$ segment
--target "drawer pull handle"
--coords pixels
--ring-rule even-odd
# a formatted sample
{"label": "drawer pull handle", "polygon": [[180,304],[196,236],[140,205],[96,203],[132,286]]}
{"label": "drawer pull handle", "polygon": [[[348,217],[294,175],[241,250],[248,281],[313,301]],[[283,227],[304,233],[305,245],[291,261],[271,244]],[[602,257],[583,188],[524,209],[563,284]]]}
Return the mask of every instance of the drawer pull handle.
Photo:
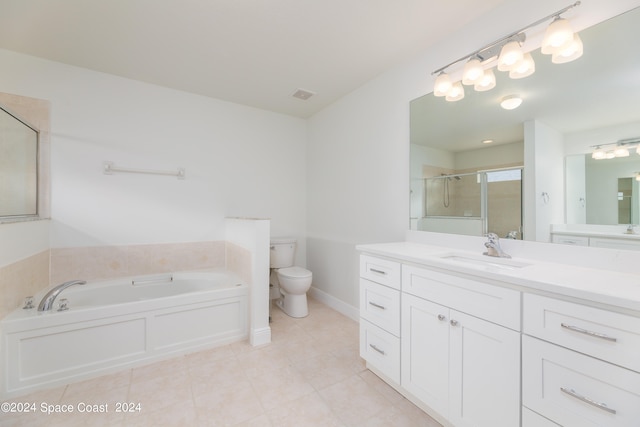
{"label": "drawer pull handle", "polygon": [[450,320],[451,327],[452,326],[458,326],[459,322],[457,320],[454,319]]}
{"label": "drawer pull handle", "polygon": [[384,275],[388,274],[384,271],[372,268],[368,269],[372,272]]}
{"label": "drawer pull handle", "polygon": [[561,327],[568,329],[572,331],[598,338],[613,342],[617,342],[617,339],[606,335],[604,334],[598,333],[580,328],[575,326],[564,324],[566,323],[561,323]]}
{"label": "drawer pull handle", "polygon": [[369,344],[370,347],[374,350],[382,355],[385,355],[385,352],[382,350],[378,348],[373,344]]}
{"label": "drawer pull handle", "polygon": [[572,389],[568,389],[563,387],[559,387],[561,391],[579,400],[588,404],[596,407],[612,414],[616,414],[617,411],[608,407],[605,403],[599,403],[585,396],[580,395]]}
{"label": "drawer pull handle", "polygon": [[387,308],[383,306],[370,301],[369,300],[369,304],[377,308],[384,310]]}
{"label": "drawer pull handle", "polygon": [[446,316],[442,314],[438,314],[437,319],[438,317],[438,320],[442,321],[446,320]]}

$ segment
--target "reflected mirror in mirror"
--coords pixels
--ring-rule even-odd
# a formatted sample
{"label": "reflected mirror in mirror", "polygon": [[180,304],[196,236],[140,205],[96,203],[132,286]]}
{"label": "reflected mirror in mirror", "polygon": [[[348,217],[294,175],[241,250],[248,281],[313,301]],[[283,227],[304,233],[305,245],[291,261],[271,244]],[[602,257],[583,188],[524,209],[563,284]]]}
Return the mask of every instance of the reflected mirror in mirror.
{"label": "reflected mirror in mirror", "polygon": [[38,157],[38,132],[4,108],[0,108],[0,217],[16,217],[37,215]]}
{"label": "reflected mirror in mirror", "polygon": [[567,194],[566,204],[567,224],[584,224],[603,225],[636,224],[640,223],[640,196],[639,192],[640,182],[635,179],[640,171],[640,155],[634,154],[627,157],[597,160],[593,159],[591,154],[582,154],[567,156],[565,166],[566,170]]}
{"label": "reflected mirror in mirror", "polygon": [[[628,54],[637,50],[636,40],[640,39],[640,7],[579,32],[584,45],[584,55],[575,61],[563,64],[553,64],[549,56],[541,54],[539,48],[531,52],[536,65],[536,73],[521,79],[510,79],[507,73],[495,71],[497,87],[485,92],[476,92],[472,86],[465,86],[465,98],[454,103],[429,94],[410,102],[411,171],[410,223],[412,230],[423,230],[420,226],[425,216],[423,179],[443,174],[454,175],[483,170],[523,166],[528,180],[537,181],[530,153],[534,152],[539,166],[553,157],[563,164],[561,157],[572,155],[590,156],[594,146],[623,139],[640,137],[640,110],[637,106],[640,89],[640,55]],[[557,195],[552,202],[561,203],[567,223],[617,224],[617,189],[603,197],[613,197],[615,205],[610,210],[615,219],[611,221],[598,214],[589,220],[576,219],[568,204],[601,205],[597,187],[592,185],[592,180],[580,179],[588,187],[574,194],[572,183],[562,181],[561,175],[569,176],[568,169],[549,185],[567,193]],[[562,147],[554,147],[555,153],[541,151],[540,145],[525,139],[525,123],[543,123],[561,135]],[[513,110],[503,110],[499,105],[501,98],[518,93],[523,99],[522,106]],[[536,213],[540,208],[534,194],[524,194],[523,199],[527,206],[535,206]],[[612,185],[617,186],[617,178],[633,176],[620,172]],[[524,239],[536,238],[524,235]],[[485,145],[484,140],[493,140]],[[640,158],[634,151],[631,155]],[[458,231],[428,230],[447,232]]]}

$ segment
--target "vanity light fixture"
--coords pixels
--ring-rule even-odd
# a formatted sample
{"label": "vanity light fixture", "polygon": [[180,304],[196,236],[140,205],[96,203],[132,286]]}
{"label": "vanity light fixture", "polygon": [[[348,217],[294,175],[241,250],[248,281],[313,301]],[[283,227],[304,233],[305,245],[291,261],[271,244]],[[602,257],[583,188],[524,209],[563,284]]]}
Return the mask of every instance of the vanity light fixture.
{"label": "vanity light fixture", "polygon": [[481,142],[484,144],[489,144],[495,142],[491,139],[483,139]]}
{"label": "vanity light fixture", "polygon": [[[626,157],[630,156],[630,149],[635,149],[636,154],[640,155],[640,137],[624,139],[611,143],[601,144],[593,147],[594,149],[591,156],[594,160],[611,159],[621,157]],[[613,146],[607,149],[602,147]]]}
{"label": "vanity light fixture", "polygon": [[[448,101],[456,101],[464,98],[464,89],[461,85],[473,85],[476,91],[486,91],[495,87],[495,76],[491,68],[496,64],[499,71],[509,72],[509,77],[515,79],[527,77],[535,72],[535,64],[530,53],[523,52],[522,45],[526,39],[525,31],[546,21],[553,19],[546,31],[542,45],[542,53],[552,55],[552,62],[558,64],[569,62],[580,57],[583,51],[582,43],[578,35],[574,33],[568,21],[559,15],[581,4],[581,0],[576,2],[521,29],[491,43],[434,71],[431,75],[437,75],[434,85],[434,96],[444,97]],[[450,76],[446,72],[447,68],[466,60],[461,81],[453,82]]]}
{"label": "vanity light fixture", "polygon": [[510,110],[512,110],[518,108],[522,103],[522,98],[517,95],[510,95],[502,98],[500,105],[503,109]]}

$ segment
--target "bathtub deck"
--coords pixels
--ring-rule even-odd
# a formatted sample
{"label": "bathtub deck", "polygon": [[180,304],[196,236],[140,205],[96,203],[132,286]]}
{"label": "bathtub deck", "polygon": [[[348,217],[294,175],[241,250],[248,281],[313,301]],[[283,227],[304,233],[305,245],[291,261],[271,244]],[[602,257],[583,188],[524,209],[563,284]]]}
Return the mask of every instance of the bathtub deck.
{"label": "bathtub deck", "polygon": [[[358,355],[358,324],[318,302],[310,300],[310,315],[302,319],[289,318],[277,309],[273,309],[272,344],[253,349],[247,342],[236,343],[73,384],[17,398],[14,402],[35,402],[39,409],[42,402],[50,404],[70,404],[76,406],[80,403],[109,404],[109,413],[42,414],[0,415],[0,426],[103,426],[156,426],[169,425],[216,426],[221,425],[255,427],[315,425],[319,427],[332,426],[365,426],[377,420],[376,425],[398,425],[434,427],[438,424],[367,370]],[[115,402],[140,403],[141,412],[115,413]],[[313,414],[312,420],[305,414]]]}

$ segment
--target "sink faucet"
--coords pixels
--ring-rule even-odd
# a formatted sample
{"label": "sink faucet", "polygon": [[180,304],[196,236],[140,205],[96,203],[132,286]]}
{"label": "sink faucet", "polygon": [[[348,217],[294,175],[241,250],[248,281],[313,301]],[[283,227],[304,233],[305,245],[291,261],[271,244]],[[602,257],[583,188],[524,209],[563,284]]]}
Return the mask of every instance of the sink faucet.
{"label": "sink faucet", "polygon": [[625,234],[635,234],[635,225],[631,224],[629,224],[625,232]]}
{"label": "sink faucet", "polygon": [[488,250],[482,254],[484,255],[503,258],[511,258],[511,256],[505,253],[501,248],[498,235],[494,233],[489,233],[485,236],[489,239],[484,244],[487,249]]}
{"label": "sink faucet", "polygon": [[86,281],[80,280],[73,280],[61,284],[56,286],[49,291],[43,298],[40,302],[38,306],[38,311],[50,311],[57,296],[65,289],[73,285],[82,285],[86,284]]}

